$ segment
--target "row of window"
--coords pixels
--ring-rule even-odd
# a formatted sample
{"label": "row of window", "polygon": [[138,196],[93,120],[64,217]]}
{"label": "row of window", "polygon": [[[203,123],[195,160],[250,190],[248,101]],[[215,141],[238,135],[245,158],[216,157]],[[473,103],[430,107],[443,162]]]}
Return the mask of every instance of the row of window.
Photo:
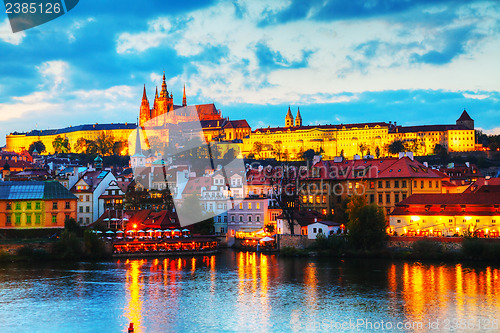
{"label": "row of window", "polygon": [[[394,201],[390,200],[392,199],[391,193],[385,193],[385,204],[389,204],[401,202],[399,201],[404,200],[407,198],[407,193],[394,193]],[[384,204],[384,194],[379,192],[378,197],[378,204]],[[370,194],[370,203],[374,203],[374,194]]]}
{"label": "row of window", "polygon": [[[253,216],[251,215],[247,215],[247,222],[252,222],[253,218]],[[256,215],[255,217],[255,221],[257,222],[261,222],[260,215]],[[238,217],[238,221],[241,222],[243,222],[244,215],[239,215]],[[231,222],[235,222],[236,218],[235,215],[231,215]]]}
{"label": "row of window", "polygon": [[[247,206],[248,210],[252,210],[252,203],[250,202],[248,202]],[[258,202],[256,203],[255,204],[255,209],[259,210],[260,208],[260,203]],[[239,209],[242,210],[243,208],[243,203],[240,203],[239,205]],[[234,207],[233,208],[234,210]]]}
{"label": "row of window", "polygon": [[[41,214],[26,214],[25,225],[33,225],[31,224],[39,225],[41,224],[41,220],[42,218]],[[19,226],[21,225],[22,215],[24,214],[14,214],[14,225]],[[7,213],[6,218],[6,226],[12,226],[12,215]],[[57,223],[57,214],[52,214],[51,220],[53,224]],[[70,216],[71,215],[67,214],[65,216],[65,221],[69,220]]]}
{"label": "row of window", "polygon": [[[26,210],[32,210],[32,209],[36,210],[40,210],[41,208],[41,202],[36,201],[34,206],[32,202],[26,202]],[[23,205],[22,206],[22,202],[17,202],[16,201],[14,210],[21,210]],[[12,210],[13,203],[11,202],[7,202],[6,210]],[[59,202],[56,201],[52,202],[52,209],[58,209],[58,203]],[[70,202],[66,200],[65,204],[64,209],[70,209]]]}
{"label": "row of window", "polygon": [[304,204],[308,203],[312,204],[314,203],[318,204],[323,203],[323,204],[327,203],[327,199],[326,195],[315,195],[317,196],[309,195],[310,196],[305,195],[303,196],[302,197],[302,201]]}
{"label": "row of window", "polygon": [[[454,224],[454,220],[453,219],[449,219],[448,221],[449,225],[453,225]],[[462,223],[466,224],[469,221],[466,219],[462,219]],[[492,219],[491,222],[492,224],[496,224],[496,219]],[[426,221],[425,219],[422,219],[422,222],[423,224],[427,222]],[[399,219],[398,218],[397,223],[401,223],[401,219]],[[480,221],[480,219],[476,219],[476,223],[479,223]],[[414,222],[411,218],[410,221],[410,223],[412,223]]]}

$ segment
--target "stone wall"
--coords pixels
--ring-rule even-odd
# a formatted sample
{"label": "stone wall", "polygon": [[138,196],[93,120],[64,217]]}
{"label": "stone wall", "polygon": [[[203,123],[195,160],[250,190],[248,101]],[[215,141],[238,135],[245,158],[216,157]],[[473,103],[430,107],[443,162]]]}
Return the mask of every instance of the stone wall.
{"label": "stone wall", "polygon": [[6,252],[10,254],[15,255],[20,248],[27,246],[34,249],[42,249],[48,252],[50,252],[51,251],[52,243],[11,243],[7,244],[0,244],[0,252]]}
{"label": "stone wall", "polygon": [[386,245],[390,248],[395,248],[404,250],[406,249],[411,250],[414,243],[418,241],[422,241],[437,242],[442,244],[444,250],[453,251],[460,251],[462,247],[463,237],[411,237],[395,236],[397,237],[389,237],[389,240]]}
{"label": "stone wall", "polygon": [[315,240],[310,239],[309,240],[307,235],[292,235],[278,234],[277,237],[277,241],[278,249],[280,249],[284,247],[293,247],[299,249],[303,249],[309,247]]}

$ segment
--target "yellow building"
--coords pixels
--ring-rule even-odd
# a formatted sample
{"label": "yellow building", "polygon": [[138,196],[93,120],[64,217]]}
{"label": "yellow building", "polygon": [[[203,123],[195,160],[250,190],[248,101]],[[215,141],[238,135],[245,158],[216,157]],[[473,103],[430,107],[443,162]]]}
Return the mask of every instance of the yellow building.
{"label": "yellow building", "polygon": [[[285,120],[285,127],[263,128],[255,130],[249,137],[243,139],[243,155],[247,157],[252,153],[258,158],[269,158],[288,159],[292,160],[301,159],[302,153],[310,149],[320,153],[328,160],[341,155],[350,158],[357,154],[362,155],[369,153],[374,154],[377,148],[382,152],[388,141],[389,124],[383,122],[375,123],[346,124],[334,125],[319,125],[303,126],[299,109],[294,120],[289,107]],[[256,150],[257,146],[262,148]]]}
{"label": "yellow building", "polygon": [[388,156],[388,144],[398,140],[402,141],[416,155],[432,155],[436,144],[440,144],[450,152],[474,151],[475,147],[475,139],[474,122],[465,110],[454,125],[397,126],[396,123],[387,123],[383,122],[331,125],[317,125],[303,126],[299,109],[294,120],[289,107],[285,119],[285,127],[263,128],[257,129],[251,133],[249,137],[243,139],[242,152],[245,157],[254,156],[258,158],[274,158],[290,160],[301,159],[302,153],[310,149],[322,154],[324,159],[332,159],[337,156],[342,156],[351,159],[356,155]]}
{"label": "yellow building", "polygon": [[475,150],[475,140],[474,121],[464,109],[460,117],[456,122],[456,125],[442,125],[404,126],[394,126],[389,135],[389,142],[399,140],[415,148],[414,153],[417,155],[429,155],[433,154],[434,147],[439,144],[445,148],[449,152],[463,152]]}
{"label": "yellow building", "polygon": [[52,142],[59,136],[64,139],[67,138],[72,151],[78,139],[82,138],[94,141],[103,133],[107,136],[113,136],[115,142],[122,141],[128,142],[129,134],[137,127],[134,123],[97,124],[92,124],[82,125],[60,129],[44,130],[35,130],[25,133],[14,132],[6,136],[6,150],[19,153],[24,150],[28,150],[31,144],[37,141],[41,141],[45,145],[46,153],[53,154],[55,151]]}

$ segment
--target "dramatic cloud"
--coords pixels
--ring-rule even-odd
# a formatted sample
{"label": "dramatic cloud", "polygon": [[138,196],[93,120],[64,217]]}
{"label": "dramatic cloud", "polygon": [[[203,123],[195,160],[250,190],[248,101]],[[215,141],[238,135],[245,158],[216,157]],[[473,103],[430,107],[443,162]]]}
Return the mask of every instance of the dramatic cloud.
{"label": "dramatic cloud", "polygon": [[63,127],[80,122],[135,121],[145,83],[150,103],[164,70],[175,103],[181,103],[182,87],[186,84],[188,103],[214,103],[232,118],[246,118],[252,126],[282,125],[282,117],[289,104],[300,107],[305,123],[395,120],[406,124],[431,123],[452,123],[462,108],[470,110],[478,126],[487,129],[499,127],[500,55],[500,8],[496,1],[421,0],[417,1],[246,0],[193,1],[167,4],[158,0],[145,3],[129,0],[115,4],[89,0],[80,4],[65,16],[22,33],[13,34],[7,21],[0,22],[0,118],[6,122],[0,125],[2,131],[30,129],[34,126]]}

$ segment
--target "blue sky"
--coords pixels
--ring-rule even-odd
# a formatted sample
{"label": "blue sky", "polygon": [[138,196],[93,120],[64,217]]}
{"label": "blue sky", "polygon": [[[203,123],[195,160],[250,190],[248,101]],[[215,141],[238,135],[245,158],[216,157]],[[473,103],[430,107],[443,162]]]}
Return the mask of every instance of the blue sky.
{"label": "blue sky", "polygon": [[284,117],[290,104],[294,113],[299,106],[305,124],[325,123],[329,124],[374,121],[395,121],[404,125],[453,123],[465,107],[476,122],[476,127],[491,133],[500,133],[500,7],[497,1],[399,1],[292,0],[286,1],[241,0],[237,1],[108,1],[84,0],[65,15],[43,25],[15,34],[10,29],[6,14],[0,14],[0,144],[5,144],[5,135],[11,132],[63,127],[85,123],[130,122],[137,119],[144,83],[151,103],[155,86],[161,84],[161,75],[165,70],[169,91],[174,93],[174,103],[181,104],[183,87],[186,83],[188,104],[215,103],[225,116],[235,119],[245,118],[253,128],[284,125]]}

